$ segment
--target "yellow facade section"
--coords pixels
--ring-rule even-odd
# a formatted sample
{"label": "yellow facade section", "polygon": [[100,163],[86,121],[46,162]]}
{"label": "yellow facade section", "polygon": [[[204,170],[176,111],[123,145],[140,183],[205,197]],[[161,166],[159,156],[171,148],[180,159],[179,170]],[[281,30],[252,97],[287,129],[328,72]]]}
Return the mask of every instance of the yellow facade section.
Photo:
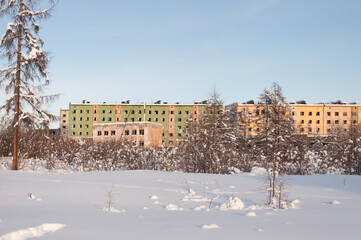
{"label": "yellow facade section", "polygon": [[[288,114],[291,114],[295,125],[296,133],[306,133],[310,135],[331,135],[337,128],[345,131],[352,125],[361,124],[361,105],[353,104],[289,104],[289,110]],[[246,135],[258,134],[260,130],[256,128],[255,122],[258,117],[258,111],[256,111],[258,105],[252,104],[239,104],[237,107],[240,128],[243,129],[247,126],[246,132],[242,132]]]}

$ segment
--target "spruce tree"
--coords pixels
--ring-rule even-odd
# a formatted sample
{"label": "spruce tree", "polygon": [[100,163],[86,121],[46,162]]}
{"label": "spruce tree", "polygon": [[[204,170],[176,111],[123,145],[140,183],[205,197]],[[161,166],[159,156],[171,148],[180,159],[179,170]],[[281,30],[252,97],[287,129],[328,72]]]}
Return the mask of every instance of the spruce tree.
{"label": "spruce tree", "polygon": [[[55,119],[54,115],[44,109],[44,105],[52,101],[58,95],[43,95],[44,89],[50,84],[50,79],[47,70],[49,59],[49,54],[42,49],[44,42],[38,35],[39,29],[38,20],[49,17],[52,8],[45,10],[35,10],[37,4],[37,0],[0,0],[0,6],[2,9],[0,15],[3,17],[7,16],[12,20],[7,25],[5,33],[0,40],[0,48],[4,56],[8,61],[7,67],[0,69],[0,87],[4,87],[5,92],[8,97],[4,103],[0,106],[0,110],[5,113],[1,121],[8,122],[12,125],[14,132],[13,170],[18,170],[19,128],[22,122],[26,122],[38,128],[47,127],[50,121]],[[54,6],[54,2],[50,1],[50,5]]]}

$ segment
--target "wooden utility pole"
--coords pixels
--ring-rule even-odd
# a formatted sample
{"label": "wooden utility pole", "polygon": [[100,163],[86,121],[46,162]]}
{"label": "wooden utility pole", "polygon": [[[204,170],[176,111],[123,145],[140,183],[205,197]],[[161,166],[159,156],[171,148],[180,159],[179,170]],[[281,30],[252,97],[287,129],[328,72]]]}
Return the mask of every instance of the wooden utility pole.
{"label": "wooden utility pole", "polygon": [[[16,81],[15,92],[15,106],[14,127],[14,143],[13,164],[13,170],[18,170],[18,155],[19,135],[19,118],[20,112],[19,114],[20,108],[20,85],[21,63],[21,57],[22,27],[21,22],[22,24],[22,16],[19,17],[19,19],[18,38],[18,42],[17,63]],[[22,13],[23,7],[23,0],[20,0],[20,8],[19,13]]]}

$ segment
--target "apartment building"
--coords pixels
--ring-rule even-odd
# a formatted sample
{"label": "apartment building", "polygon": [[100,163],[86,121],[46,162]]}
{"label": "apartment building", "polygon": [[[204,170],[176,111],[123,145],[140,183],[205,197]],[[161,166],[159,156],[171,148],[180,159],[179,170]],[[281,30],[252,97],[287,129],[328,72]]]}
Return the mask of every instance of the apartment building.
{"label": "apartment building", "polygon": [[169,104],[165,102],[158,101],[153,104],[131,104],[130,101],[125,101],[120,104],[109,104],[105,103],[101,104],[94,104],[89,102],[83,101],[83,103],[70,103],[69,108],[69,112],[68,133],[70,138],[78,139],[81,138],[93,138],[93,129],[96,124],[123,123],[144,122],[160,123],[163,127],[162,138],[162,142],[164,145],[173,146],[184,137],[184,130],[186,127],[188,121],[197,121],[201,115],[205,110],[205,102],[196,102],[193,104],[182,104],[178,103],[174,104]]}
{"label": "apartment building", "polygon": [[[295,124],[296,133],[306,133],[310,135],[330,135],[336,128],[346,130],[353,124],[361,124],[361,105],[354,103],[348,104],[341,101],[327,103],[311,104],[307,104],[306,101],[290,102],[287,114],[291,114]],[[240,126],[247,126],[245,133],[247,135],[258,134],[259,131],[254,120],[260,114],[258,105],[253,101],[250,101],[242,104],[238,104],[237,111],[239,116],[243,116],[239,122]]]}

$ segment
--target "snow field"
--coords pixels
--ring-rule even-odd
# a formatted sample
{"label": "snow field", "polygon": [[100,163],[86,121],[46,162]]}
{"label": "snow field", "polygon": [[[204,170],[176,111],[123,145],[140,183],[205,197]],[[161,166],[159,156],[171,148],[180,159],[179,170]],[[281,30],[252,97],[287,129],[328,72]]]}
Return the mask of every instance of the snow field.
{"label": "snow field", "polygon": [[[119,239],[119,235],[126,239],[143,239],[147,238],[158,239],[231,239],[237,236],[253,239],[285,239],[338,239],[357,239],[361,232],[358,225],[361,220],[361,184],[361,178],[357,176],[347,176],[347,186],[343,185],[345,176],[290,176],[289,196],[290,208],[286,210],[275,210],[263,205],[266,197],[260,189],[263,177],[246,174],[226,175],[192,174],[148,171],[99,172],[66,174],[0,171],[0,181],[6,183],[0,185],[0,235],[4,240],[6,235],[46,223],[59,223],[67,226],[54,232],[47,232],[40,239],[79,239],[79,235],[83,239]],[[111,210],[107,206],[107,190],[114,189],[115,197]],[[30,193],[41,202],[28,198]]]}

